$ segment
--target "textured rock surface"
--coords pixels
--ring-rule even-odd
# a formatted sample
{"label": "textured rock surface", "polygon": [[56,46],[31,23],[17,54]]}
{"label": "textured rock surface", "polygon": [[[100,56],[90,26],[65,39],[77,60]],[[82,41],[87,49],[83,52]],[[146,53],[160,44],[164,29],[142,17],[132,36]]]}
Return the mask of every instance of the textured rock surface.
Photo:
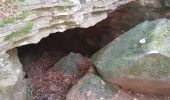
{"label": "textured rock surface", "polygon": [[[163,5],[160,3],[164,1],[158,0],[138,0],[138,1],[141,5],[146,6],[157,8],[161,7]],[[168,1],[169,0],[167,0],[167,1]]]}
{"label": "textured rock surface", "polygon": [[102,76],[107,80],[120,86],[126,89],[131,89],[135,91],[147,93],[152,94],[169,95],[170,93],[170,84],[169,82],[170,70],[169,66],[170,62],[169,56],[170,56],[169,52],[169,48],[170,28],[169,29],[170,21],[167,19],[158,19],[160,20],[150,21],[146,21],[138,25],[106,46],[98,52],[92,57],[94,65],[95,64],[97,68],[97,69]]}
{"label": "textured rock surface", "polygon": [[[5,65],[4,64],[6,65],[5,68],[1,68],[0,71],[0,92],[1,90],[0,96],[0,100],[26,100],[26,94],[25,89],[26,91],[26,85],[23,80],[23,74],[22,67],[17,56],[17,51],[18,50],[14,49],[9,51],[8,50],[9,58],[4,59],[0,59],[4,62],[1,62],[1,65]],[[0,66],[2,67],[4,66]]]}
{"label": "textured rock surface", "polygon": [[62,32],[66,30],[67,29],[78,27],[87,27],[91,26],[104,19],[107,17],[107,11],[111,10],[115,10],[119,5],[125,4],[133,0],[111,0],[101,1],[95,0],[97,1],[90,0],[86,1],[72,0],[65,0],[67,1],[59,0],[55,1],[51,0],[47,1],[35,0],[37,1],[31,0],[26,0],[23,2],[17,2],[19,11],[18,12],[18,16],[13,18],[7,18],[1,21],[2,26],[1,24],[0,33],[1,33],[0,38],[1,47],[5,47],[0,49],[0,51],[8,50],[9,49],[18,46],[31,43],[35,43],[39,42],[41,38],[48,36],[51,33],[58,32]]}
{"label": "textured rock surface", "polygon": [[118,92],[116,88],[112,88],[108,85],[98,76],[94,74],[90,73],[90,74],[85,75],[76,85],[72,87],[72,88],[69,92],[66,98],[68,99],[66,100],[113,100],[114,97],[117,92]]}
{"label": "textured rock surface", "polygon": [[[68,29],[78,27],[88,27],[94,25],[98,22],[106,18],[108,11],[114,10],[119,6],[127,3],[133,0],[107,0],[103,1],[99,0],[14,0],[14,1],[9,2],[12,3],[10,7],[9,5],[10,10],[6,12],[8,13],[0,12],[0,13],[7,14],[13,12],[17,14],[7,15],[7,17],[0,21],[0,77],[0,87],[1,92],[0,95],[0,99],[5,100],[13,100],[14,97],[12,96],[14,92],[18,93],[12,90],[18,86],[15,85],[23,83],[20,81],[23,77],[22,69],[15,52],[11,54],[7,54],[6,51],[18,46],[39,42],[42,38],[47,37],[49,34],[57,32],[62,32]],[[19,90],[18,94],[14,94],[17,100],[21,99],[23,100],[25,99],[24,94],[25,90],[22,88],[24,90]],[[1,11],[5,11],[6,9],[1,8],[0,7]],[[8,0],[4,0],[1,2],[8,2]],[[9,6],[3,5],[7,8]]]}
{"label": "textured rock surface", "polygon": [[165,0],[165,6],[170,7],[170,1],[169,0]]}

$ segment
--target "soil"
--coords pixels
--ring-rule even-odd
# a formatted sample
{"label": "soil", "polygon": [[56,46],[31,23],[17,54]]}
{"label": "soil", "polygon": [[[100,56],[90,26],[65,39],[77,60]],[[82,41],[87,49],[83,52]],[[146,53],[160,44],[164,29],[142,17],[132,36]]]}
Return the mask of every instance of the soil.
{"label": "soil", "polygon": [[27,67],[23,67],[28,69],[24,69],[26,74],[26,77],[30,86],[32,90],[33,95],[35,99],[36,100],[65,100],[65,98],[67,94],[70,89],[78,80],[80,78],[85,74],[91,64],[90,59],[85,57],[84,58],[84,62],[78,66],[80,66],[80,69],[78,69],[80,74],[79,75],[75,77],[76,76],[69,75],[53,69],[53,65],[61,58],[65,55],[63,52],[57,51],[56,52],[52,51],[42,55],[42,57],[40,58],[35,62],[26,66]]}

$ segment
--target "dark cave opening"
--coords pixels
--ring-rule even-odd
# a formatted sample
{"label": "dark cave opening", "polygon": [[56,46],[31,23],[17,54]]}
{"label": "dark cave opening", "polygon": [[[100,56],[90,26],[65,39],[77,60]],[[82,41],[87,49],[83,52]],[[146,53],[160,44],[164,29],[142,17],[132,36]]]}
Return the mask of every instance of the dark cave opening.
{"label": "dark cave opening", "polygon": [[[59,32],[50,34],[48,37],[42,39],[39,43],[35,44],[31,44],[23,46],[17,48],[18,50],[18,55],[22,64],[25,65],[31,63],[35,61],[42,55],[45,53],[58,51],[59,52],[63,52],[61,53],[67,54],[71,52],[79,53],[83,55],[83,56],[90,57],[96,52],[104,46],[110,42],[123,33],[126,29],[121,26],[116,24],[122,24],[118,21],[122,18],[123,15],[121,14],[125,12],[124,9],[122,9],[112,14],[106,19],[98,23],[94,26],[87,28],[76,28],[67,30],[63,32]],[[30,56],[30,60],[29,58]]]}

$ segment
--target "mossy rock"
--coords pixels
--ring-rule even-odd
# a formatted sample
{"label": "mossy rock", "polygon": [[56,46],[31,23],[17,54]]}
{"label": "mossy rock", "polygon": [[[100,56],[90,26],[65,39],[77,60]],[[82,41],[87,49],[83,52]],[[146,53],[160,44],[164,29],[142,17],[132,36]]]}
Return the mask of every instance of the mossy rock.
{"label": "mossy rock", "polygon": [[170,7],[170,0],[165,0],[165,6]]}
{"label": "mossy rock", "polygon": [[[152,90],[147,83],[149,83],[148,81],[154,80],[154,81],[167,82],[168,78],[170,75],[170,66],[169,68],[170,62],[170,51],[169,53],[170,47],[169,43],[170,35],[170,20],[166,19],[158,19],[160,20],[150,21],[146,21],[138,25],[121,36],[103,48],[95,54],[94,55],[93,54],[92,61],[101,75],[107,80],[126,88],[138,91],[139,90],[135,88],[141,88],[139,87],[133,87],[136,83],[130,85],[132,86],[119,84],[120,81],[117,82],[116,80],[123,79],[134,79],[147,81],[146,83],[149,86],[145,88],[148,88]],[[159,84],[155,85],[155,89],[159,89],[157,88],[164,89]],[[165,94],[162,92],[163,93],[157,92],[150,93],[152,94]],[[143,90],[139,92],[144,92],[148,93],[150,92],[143,89]],[[170,84],[170,82],[167,86],[166,84],[165,87],[169,88]],[[168,93],[164,93],[170,95],[170,89]],[[157,82],[162,85],[164,83],[162,83]]]}
{"label": "mossy rock", "polygon": [[117,92],[118,94],[118,91],[116,87],[112,88],[111,86],[104,82],[104,80],[98,76],[94,74],[90,73],[91,74],[87,74],[74,86],[72,88],[69,92],[67,96],[67,100],[113,100],[114,97]]}
{"label": "mossy rock", "polygon": [[83,63],[83,56],[81,54],[77,53],[74,53],[72,52],[70,53],[66,56],[64,57],[60,60],[54,65],[54,69],[68,75],[74,75],[72,76],[77,77],[78,76],[80,72],[79,71],[80,67],[79,69],[79,65]]}

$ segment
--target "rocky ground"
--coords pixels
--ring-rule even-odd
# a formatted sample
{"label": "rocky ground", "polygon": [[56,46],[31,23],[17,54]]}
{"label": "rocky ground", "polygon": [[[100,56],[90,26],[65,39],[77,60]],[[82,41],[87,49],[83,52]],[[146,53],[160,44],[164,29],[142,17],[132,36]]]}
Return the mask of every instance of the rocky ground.
{"label": "rocky ground", "polygon": [[[135,0],[112,0],[108,1],[94,0],[44,0],[14,0],[15,2],[8,0],[0,0],[0,30],[1,36],[0,41],[2,44],[1,52],[4,53],[0,61],[0,86],[4,88],[0,88],[0,100],[7,100],[13,98],[12,100],[37,100],[170,100],[170,67],[169,69],[170,61],[170,42],[170,19],[169,21],[170,15],[169,10],[170,4],[169,0],[137,0],[134,2],[127,4],[126,3]],[[38,43],[34,45],[27,45],[22,47],[18,47],[18,55],[20,62],[18,61],[17,54],[17,50],[8,50],[10,63],[8,61],[8,54],[4,56],[6,50],[19,46],[31,43]],[[23,76],[22,67],[25,74],[24,79],[28,83],[28,87],[23,81]],[[30,92],[30,98],[28,99],[25,95]],[[8,70],[1,70],[5,68],[9,67]],[[111,9],[116,11],[110,12]],[[120,6],[125,3],[126,5]],[[16,6],[19,5],[20,9]],[[105,18],[105,20],[100,21]]]}
{"label": "rocky ground", "polygon": [[[78,69],[73,70],[76,72],[75,70],[78,70],[78,74],[68,74],[66,71],[64,73],[62,69],[55,70],[55,66],[56,67],[55,63],[65,55],[64,53],[57,51],[55,52],[51,52],[47,53],[41,57],[35,62],[26,66],[23,66],[28,69],[25,69],[26,79],[30,86],[35,100],[87,100],[170,100],[170,97],[143,94],[135,92],[125,90],[116,88],[117,89],[112,90],[110,86],[107,87],[108,83],[105,83],[105,80],[104,80],[98,76],[96,75],[98,75],[93,68],[93,66],[89,58],[83,58],[83,62],[78,65]],[[67,61],[65,62],[69,65]],[[108,88],[109,90],[111,92],[108,92]],[[60,66],[63,67],[65,66]],[[84,76],[83,78],[81,77]],[[95,83],[98,82],[100,83]]]}

